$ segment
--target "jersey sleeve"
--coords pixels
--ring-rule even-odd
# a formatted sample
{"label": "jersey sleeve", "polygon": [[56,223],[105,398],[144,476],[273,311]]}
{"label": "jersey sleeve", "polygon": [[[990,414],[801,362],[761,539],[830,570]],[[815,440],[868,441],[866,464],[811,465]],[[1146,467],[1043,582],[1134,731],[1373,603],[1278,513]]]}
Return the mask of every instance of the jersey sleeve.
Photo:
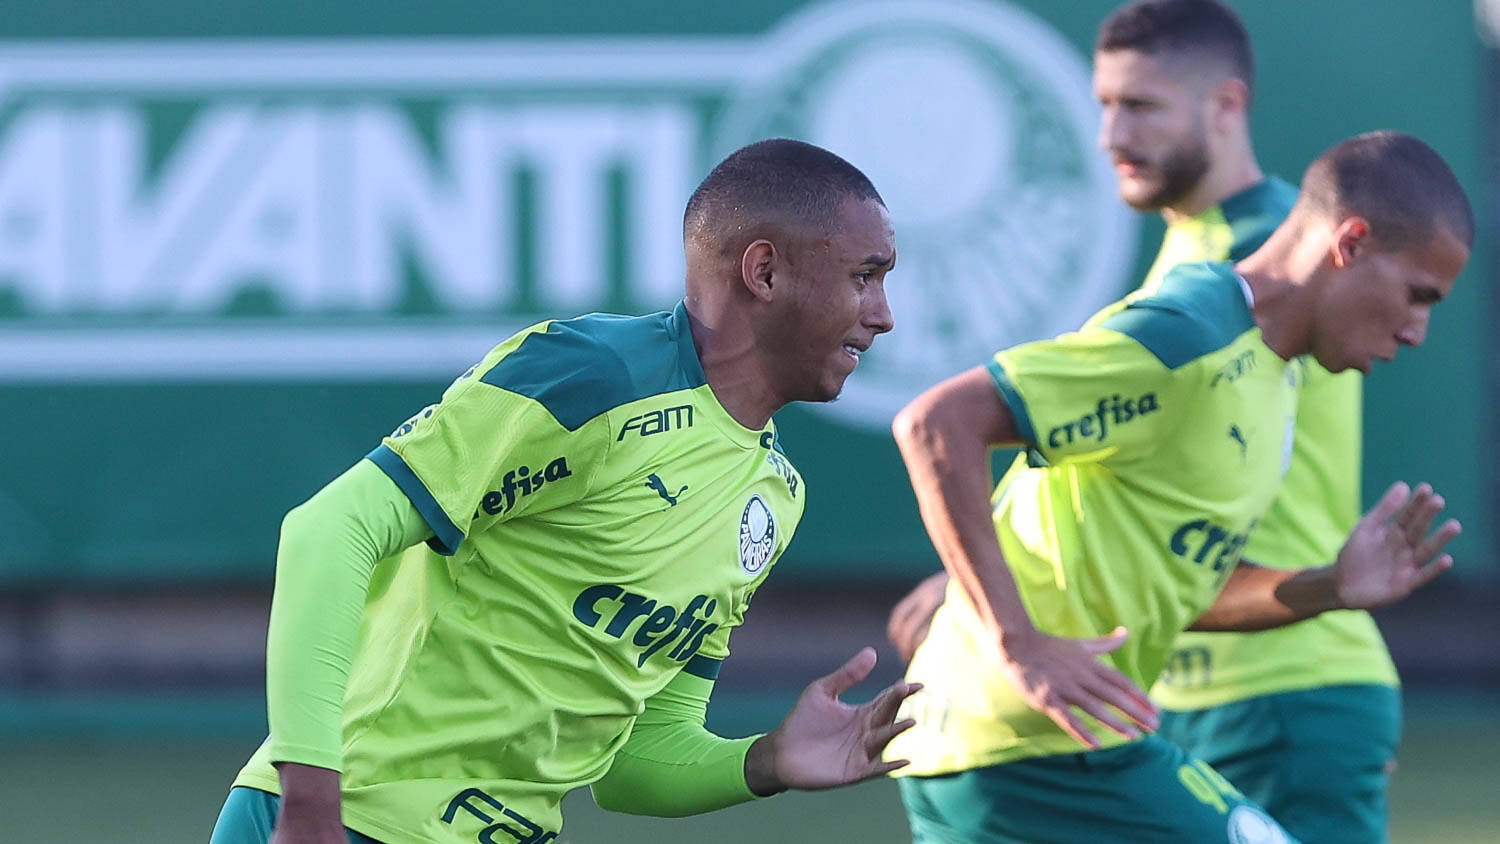
{"label": "jersey sleeve", "polygon": [[1177,313],[1147,309],[1139,316],[1129,309],[1097,324],[1053,339],[1024,344],[998,353],[987,366],[996,387],[1012,414],[1022,439],[1050,464],[1072,461],[1097,461],[1116,455],[1129,458],[1147,455],[1176,429],[1187,413],[1202,376],[1190,360],[1166,359],[1137,337],[1143,316],[1154,333],[1169,332],[1192,321]]}
{"label": "jersey sleeve", "polygon": [[626,743],[617,754],[608,773],[590,787],[597,804],[607,810],[662,817],[679,817],[707,812],[758,799],[745,782],[745,757],[758,735],[730,740],[711,733],[703,726],[713,681],[683,672],[647,701]]}
{"label": "jersey sleeve", "polygon": [[610,445],[602,425],[591,425],[559,412],[559,408],[587,402],[614,360],[603,346],[588,354],[568,356],[559,366],[526,342],[540,335],[545,323],[508,340],[448,388],[439,403],[423,409],[388,436],[368,456],[401,488],[434,532],[433,549],[448,555],[455,553],[465,537],[517,517],[562,506],[584,496]]}
{"label": "jersey sleeve", "polygon": [[378,562],[431,536],[428,527],[389,479],[366,461],[359,462],[285,517],[278,550],[274,593],[267,639],[267,699],[271,761],[287,761],[341,770],[341,731],[344,696],[369,583]]}

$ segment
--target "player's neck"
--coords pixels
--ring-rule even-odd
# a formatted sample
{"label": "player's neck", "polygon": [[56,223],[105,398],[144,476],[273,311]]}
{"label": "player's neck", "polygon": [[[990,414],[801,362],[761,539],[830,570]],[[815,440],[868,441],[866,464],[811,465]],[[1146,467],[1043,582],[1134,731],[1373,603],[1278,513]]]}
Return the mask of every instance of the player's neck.
{"label": "player's neck", "polygon": [[1311,350],[1310,335],[1313,310],[1307,299],[1311,291],[1304,280],[1308,275],[1299,269],[1305,261],[1300,234],[1295,227],[1284,225],[1277,229],[1260,249],[1235,265],[1235,269],[1250,289],[1253,299],[1252,311],[1256,325],[1260,328],[1263,342],[1282,359],[1289,360]]}
{"label": "player's neck", "polygon": [[1263,181],[1265,177],[1252,152],[1247,146],[1229,155],[1219,157],[1191,191],[1180,200],[1162,208],[1161,214],[1169,226],[1199,215],[1229,198]]}
{"label": "player's neck", "polygon": [[774,413],[785,404],[771,387],[772,381],[747,320],[732,317],[720,312],[709,303],[689,297],[687,307],[695,347],[707,382],[719,403],[736,422],[750,430],[759,430],[765,427]]}

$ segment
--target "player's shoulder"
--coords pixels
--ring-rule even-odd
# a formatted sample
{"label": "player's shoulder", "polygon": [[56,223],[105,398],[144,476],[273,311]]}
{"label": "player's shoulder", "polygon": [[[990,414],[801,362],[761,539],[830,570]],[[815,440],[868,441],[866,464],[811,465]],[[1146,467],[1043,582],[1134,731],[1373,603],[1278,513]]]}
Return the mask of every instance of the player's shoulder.
{"label": "player's shoulder", "polygon": [[1218,207],[1231,231],[1230,261],[1241,260],[1258,249],[1287,217],[1298,196],[1298,188],[1278,177],[1271,176],[1224,200]]}
{"label": "player's shoulder", "polygon": [[1229,346],[1242,334],[1254,327],[1254,321],[1242,282],[1227,261],[1179,264],[1166,274],[1157,288],[1151,294],[1129,298],[1123,306],[1099,323],[1099,327],[1126,335],[1150,352],[1167,368],[1175,369]]}
{"label": "player's shoulder", "polygon": [[479,381],[526,397],[542,405],[565,429],[573,431],[615,407],[654,395],[699,387],[707,382],[696,353],[685,308],[680,302],[674,310],[639,316],[594,313],[570,319],[551,321],[524,333],[512,349],[491,362]]}

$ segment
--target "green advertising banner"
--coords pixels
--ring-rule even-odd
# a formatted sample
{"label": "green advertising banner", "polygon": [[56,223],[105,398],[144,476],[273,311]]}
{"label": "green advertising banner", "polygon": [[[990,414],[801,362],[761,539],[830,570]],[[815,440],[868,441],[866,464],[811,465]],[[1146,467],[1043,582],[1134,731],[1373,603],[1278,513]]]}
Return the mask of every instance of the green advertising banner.
{"label": "green advertising banner", "polygon": [[[127,15],[85,2],[10,10],[0,37],[0,402],[12,427],[0,489],[0,584],[267,580],[281,515],[364,453],[509,332],[548,317],[667,309],[681,293],[681,209],[694,184],[729,150],[765,136],[797,136],[836,150],[870,174],[891,207],[901,258],[888,283],[898,330],[878,341],[836,404],[790,408],[779,417],[784,444],[811,488],[806,518],[784,569],[790,576],[909,577],[935,566],[888,430],[893,413],[921,389],[1014,343],[1067,330],[1138,281],[1161,226],[1124,208],[1095,140],[1097,116],[1089,88],[1089,41],[1113,3],[974,0],[836,0],[819,3],[594,3],[425,6],[337,2],[283,9],[256,5],[217,15],[185,2],[141,0]],[[1353,132],[1385,127],[1415,131],[1446,154],[1483,208],[1480,46],[1466,5],[1244,3],[1261,66],[1253,122],[1263,165],[1294,179],[1320,149]],[[1435,482],[1467,526],[1458,551],[1468,577],[1493,576],[1489,455],[1489,310],[1482,282],[1487,242],[1435,324],[1430,342],[1368,382],[1367,495],[1395,477]]]}

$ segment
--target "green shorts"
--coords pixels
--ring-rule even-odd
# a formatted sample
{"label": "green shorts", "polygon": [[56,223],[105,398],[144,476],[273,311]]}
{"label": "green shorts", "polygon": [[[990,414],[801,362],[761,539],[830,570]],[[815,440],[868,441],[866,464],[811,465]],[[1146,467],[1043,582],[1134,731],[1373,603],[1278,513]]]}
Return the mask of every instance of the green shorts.
{"label": "green shorts", "polygon": [[1026,759],[942,776],[901,778],[899,782],[915,844],[1096,844],[1100,842],[1150,842],[1156,844],[1277,844],[1292,841],[1270,816],[1246,799],[1210,767],[1162,739],[1151,736],[1136,742],[1100,751]]}
{"label": "green shorts", "polygon": [[1210,763],[1250,798],[1260,804],[1298,838],[1314,842],[1376,844],[1387,840],[1387,785],[1401,730],[1401,701],[1398,689],[1373,684],[1337,686],[1267,695],[1209,709],[1162,713],[1159,735],[1181,745],[1187,752]]}
{"label": "green shorts", "polygon": [[[233,787],[227,797],[213,831],[210,844],[266,844],[270,839],[276,818],[279,813],[279,797],[261,790],[244,787]],[[350,844],[380,844],[373,839],[351,830],[346,830]]]}

